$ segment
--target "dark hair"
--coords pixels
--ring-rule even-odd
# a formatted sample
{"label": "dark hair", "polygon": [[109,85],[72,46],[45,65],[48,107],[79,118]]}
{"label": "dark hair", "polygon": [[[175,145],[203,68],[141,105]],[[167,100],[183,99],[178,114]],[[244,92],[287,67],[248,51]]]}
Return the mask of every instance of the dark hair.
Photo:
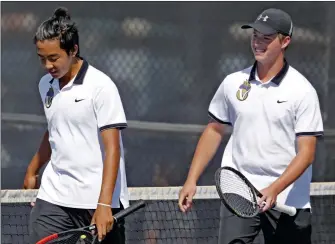
{"label": "dark hair", "polygon": [[78,45],[78,51],[76,55],[78,58],[80,53],[79,50],[79,37],[78,30],[74,22],[72,21],[68,11],[66,8],[61,7],[56,9],[52,17],[44,21],[38,28],[36,33],[34,37],[34,45],[39,41],[54,39],[59,39],[60,43],[60,47],[65,50],[68,54],[74,50],[74,45]]}

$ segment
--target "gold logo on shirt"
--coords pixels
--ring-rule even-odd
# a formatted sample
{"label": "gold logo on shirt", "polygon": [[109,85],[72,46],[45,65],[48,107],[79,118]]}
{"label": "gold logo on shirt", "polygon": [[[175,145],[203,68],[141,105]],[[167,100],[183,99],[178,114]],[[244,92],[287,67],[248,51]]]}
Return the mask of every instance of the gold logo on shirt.
{"label": "gold logo on shirt", "polygon": [[242,101],[246,100],[251,89],[251,86],[248,80],[244,81],[242,85],[241,84],[236,94],[237,99],[241,101]]}

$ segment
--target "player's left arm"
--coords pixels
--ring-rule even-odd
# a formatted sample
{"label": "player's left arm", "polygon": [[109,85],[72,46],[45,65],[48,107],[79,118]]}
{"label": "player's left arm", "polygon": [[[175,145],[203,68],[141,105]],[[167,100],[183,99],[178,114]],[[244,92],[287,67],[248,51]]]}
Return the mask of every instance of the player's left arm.
{"label": "player's left arm", "polygon": [[102,130],[101,134],[105,152],[105,153],[102,182],[99,203],[112,204],[112,194],[114,190],[115,184],[117,178],[120,160],[120,142],[119,129],[115,128],[110,129]]}
{"label": "player's left arm", "polygon": [[290,185],[297,180],[314,161],[317,141],[318,137],[323,136],[323,125],[319,102],[316,91],[311,87],[305,94],[299,103],[297,104],[295,118],[295,128],[297,144],[297,154],[280,177],[267,188],[261,191],[264,196],[260,201],[266,201],[266,205],[261,210],[265,211],[271,207],[276,201],[277,196]]}
{"label": "player's left arm", "polygon": [[297,154],[288,166],[284,172],[272,185],[272,186],[278,195],[280,193],[299,178],[304,172],[312,163],[314,160],[317,140],[317,136],[306,135],[302,135],[297,138],[298,150]]}
{"label": "player's left arm", "polygon": [[94,99],[94,105],[96,117],[104,148],[104,160],[102,180],[99,199],[97,204],[97,208],[92,219],[92,223],[96,224],[98,231],[98,239],[101,241],[112,228],[113,222],[112,211],[110,206],[112,202],[114,189],[116,184],[120,162],[120,130],[127,127],[126,119],[122,104],[121,99],[116,86],[112,81],[106,83],[106,86],[98,88]]}

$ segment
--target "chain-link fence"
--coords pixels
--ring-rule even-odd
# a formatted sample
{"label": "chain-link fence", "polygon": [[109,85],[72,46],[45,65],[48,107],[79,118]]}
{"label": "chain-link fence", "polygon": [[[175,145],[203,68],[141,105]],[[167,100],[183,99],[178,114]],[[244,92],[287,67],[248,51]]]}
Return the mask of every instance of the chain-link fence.
{"label": "chain-link fence", "polygon": [[[241,24],[252,21],[264,9],[270,7],[281,8],[292,15],[294,26],[293,41],[287,52],[288,62],[308,78],[317,90],[321,104],[326,132],[325,140],[319,143],[313,179],[317,181],[335,181],[335,167],[334,138],[335,116],[331,112],[335,97],[331,95],[335,88],[335,69],[330,68],[335,64],[332,28],[335,24],[335,5],[331,2],[210,2],[163,2],[159,3],[111,2],[63,2],[62,5],[68,8],[79,29],[81,54],[93,65],[108,74],[118,86],[124,104],[126,115],[132,126],[124,132],[128,180],[130,186],[145,186],[178,185],[183,184],[202,127],[185,126],[185,124],[206,125],[208,105],[218,86],[227,74],[249,66],[253,61],[250,49],[250,32],[240,29]],[[29,161],[37,148],[46,125],[42,121],[43,111],[37,87],[40,78],[44,73],[39,63],[32,39],[38,25],[52,14],[58,4],[54,2],[6,2],[2,4],[1,28],[1,67],[2,137],[1,148],[2,170],[2,188],[21,188],[24,172]],[[209,168],[202,178],[200,184],[207,185],[213,183],[213,172],[220,163],[221,153],[229,137],[227,137]],[[153,122],[142,124],[137,121]]]}

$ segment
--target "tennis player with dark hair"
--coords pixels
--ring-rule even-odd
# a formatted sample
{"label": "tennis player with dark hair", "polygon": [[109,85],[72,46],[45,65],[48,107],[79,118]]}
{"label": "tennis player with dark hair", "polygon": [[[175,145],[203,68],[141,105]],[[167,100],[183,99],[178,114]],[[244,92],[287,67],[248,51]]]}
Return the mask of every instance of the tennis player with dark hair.
{"label": "tennis player with dark hair", "polygon": [[37,189],[37,175],[42,166],[47,163],[41,182],[35,205],[31,211],[30,222],[30,244],[35,243],[42,238],[51,234],[82,227],[95,223],[98,230],[98,238],[104,243],[120,244],[125,243],[124,222],[113,225],[113,215],[129,205],[122,143],[120,130],[127,127],[126,119],[118,89],[112,80],[105,74],[92,66],[84,59],[80,57],[78,29],[70,17],[67,10],[63,8],[58,8],[52,17],[43,22],[38,28],[34,38],[38,55],[42,64],[48,73],[42,77],[39,83],[39,91],[43,104],[48,126],[38,150],[29,164],[24,181],[24,189]]}
{"label": "tennis player with dark hair", "polygon": [[[241,27],[252,28],[251,47],[256,62],[250,67],[227,76],[220,85],[209,106],[209,115],[211,119],[204,131],[198,143],[188,176],[179,196],[179,208],[184,212],[192,207],[192,199],[196,192],[196,183],[203,171],[216,152],[223,137],[226,125],[233,125],[232,135],[225,149],[222,160],[222,166],[229,166],[241,172],[263,195],[259,202],[265,201],[265,205],[260,204],[261,213],[252,218],[241,218],[233,214],[222,203],[219,239],[219,244],[246,243],[252,243],[262,228],[264,235],[265,243],[306,244],[311,243],[311,219],[310,186],[312,171],[312,165],[315,155],[317,137],[323,136],[323,125],[317,93],[308,80],[288,63],[285,57],[285,52],[291,41],[293,30],[293,24],[290,16],[284,11],[277,9],[267,9],[261,13],[253,23]],[[271,209],[275,202],[298,208],[295,217]]]}

